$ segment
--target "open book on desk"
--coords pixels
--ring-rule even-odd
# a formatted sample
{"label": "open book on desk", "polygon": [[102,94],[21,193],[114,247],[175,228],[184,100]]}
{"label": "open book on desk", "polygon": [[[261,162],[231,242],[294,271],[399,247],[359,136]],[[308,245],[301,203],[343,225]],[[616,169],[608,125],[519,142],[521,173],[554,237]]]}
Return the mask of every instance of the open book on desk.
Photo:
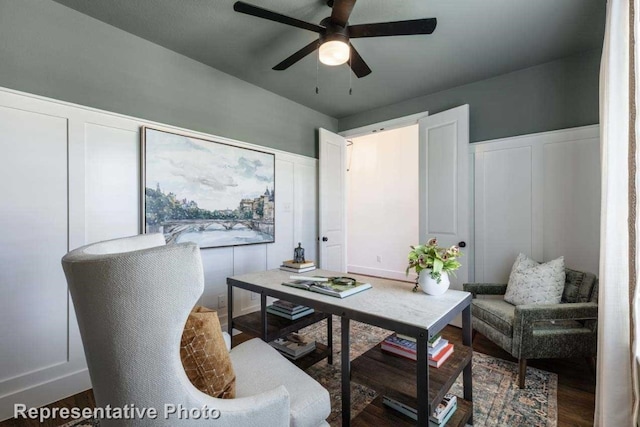
{"label": "open book on desk", "polygon": [[292,280],[282,283],[284,285],[308,290],[339,298],[344,298],[354,294],[371,288],[371,284],[360,282],[348,277],[316,277],[306,277],[301,280],[297,280],[292,276]]}

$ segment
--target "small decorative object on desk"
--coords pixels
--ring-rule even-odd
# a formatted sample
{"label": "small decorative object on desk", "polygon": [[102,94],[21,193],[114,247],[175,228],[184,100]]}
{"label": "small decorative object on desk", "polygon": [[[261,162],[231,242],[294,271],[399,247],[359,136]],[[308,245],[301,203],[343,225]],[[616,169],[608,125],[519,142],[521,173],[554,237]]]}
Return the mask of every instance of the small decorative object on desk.
{"label": "small decorative object on desk", "polygon": [[461,265],[457,260],[462,254],[457,246],[452,246],[448,248],[438,247],[438,243],[436,238],[432,238],[424,245],[411,246],[411,250],[408,255],[408,266],[406,270],[407,275],[411,269],[415,269],[418,277],[414,291],[420,286],[424,292],[430,295],[439,295],[444,293],[449,287],[450,283],[448,275],[450,273],[455,276],[455,272]]}
{"label": "small decorative object on desk", "polygon": [[293,262],[296,263],[301,263],[299,264],[305,263],[304,250],[305,249],[301,247],[301,242],[299,242],[298,247],[294,249],[294,257]]}

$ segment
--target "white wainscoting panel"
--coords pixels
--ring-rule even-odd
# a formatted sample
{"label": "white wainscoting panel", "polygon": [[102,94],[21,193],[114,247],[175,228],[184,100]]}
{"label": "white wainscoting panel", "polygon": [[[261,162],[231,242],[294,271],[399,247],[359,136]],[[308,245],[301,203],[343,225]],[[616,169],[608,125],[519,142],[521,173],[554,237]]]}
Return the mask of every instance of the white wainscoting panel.
{"label": "white wainscoting panel", "polygon": [[[305,258],[318,263],[318,222],[317,218],[318,208],[318,177],[317,166],[312,163],[308,163],[296,162],[294,166],[294,203],[293,207],[294,211],[294,243],[300,242],[305,249]],[[290,256],[293,257],[293,252],[290,252]]]}
{"label": "white wainscoting panel", "polygon": [[[35,407],[48,404],[91,387],[77,324],[59,259],[69,250],[92,242],[137,234],[140,228],[140,165],[139,134],[141,126],[152,126],[238,146],[276,153],[276,243],[201,250],[204,267],[205,288],[199,303],[218,309],[218,296],[227,296],[226,277],[275,267],[293,255],[294,242],[301,241],[307,250],[307,256],[315,259],[317,251],[317,159],[310,158],[228,139],[186,130],[6,89],[0,87],[0,148],[4,154],[0,159],[0,174],[4,204],[0,216],[4,230],[0,239],[0,391],[0,421],[12,417],[13,403],[20,402]],[[248,293],[236,292],[235,304],[238,315],[255,310],[261,301]],[[219,310],[222,324],[226,324],[226,307]]]}
{"label": "white wainscoting panel", "polygon": [[483,281],[499,281],[509,273],[513,263],[512,254],[520,251],[532,254],[532,195],[531,191],[532,179],[531,147],[517,147],[486,152],[477,156],[475,164],[476,189],[486,189],[475,193],[476,229],[481,232],[476,234],[476,262],[476,277],[484,277]]}
{"label": "white wainscoting panel", "polygon": [[140,185],[135,185],[139,180],[139,131],[122,129],[90,123],[85,125],[85,166],[86,242],[90,243],[138,234],[139,228]]}
{"label": "white wainscoting panel", "polygon": [[[21,109],[19,105],[0,104],[0,177],[3,198],[0,220],[3,229],[0,238],[0,338],[0,420],[9,416],[12,408],[5,403],[4,396],[20,391],[33,384],[46,383],[57,376],[78,369],[70,355],[70,340],[68,332],[68,299],[66,283],[60,262],[68,247],[68,215],[67,160],[68,150],[67,119],[63,116]],[[30,404],[38,400],[20,393],[22,403]]]}
{"label": "white wainscoting panel", "polygon": [[564,255],[566,267],[598,274],[599,254],[600,198],[599,127],[595,125],[578,128],[523,136],[473,144],[470,150],[474,153],[475,221],[476,256],[475,261],[475,281],[506,283],[513,262],[520,251],[539,261],[547,261]]}
{"label": "white wainscoting panel", "polygon": [[543,239],[543,259],[553,259],[564,255],[566,265],[578,270],[597,273],[599,256],[600,187],[599,138],[586,139],[550,144],[544,146],[544,161],[545,165],[544,184]]}
{"label": "white wainscoting panel", "polygon": [[[234,252],[233,261],[234,274],[239,275],[262,271],[267,269],[266,245],[261,244],[259,245],[252,245],[238,246],[233,248]],[[257,294],[240,289],[234,289],[234,313],[241,315],[254,311],[259,307],[260,299]]]}
{"label": "white wainscoting panel", "polygon": [[234,247],[223,247],[221,248],[212,248],[201,250],[205,280],[205,287],[201,298],[198,304],[213,308],[219,308],[218,313],[221,323],[226,323],[227,309],[218,307],[218,298],[221,294],[227,299],[226,278],[234,275]]}
{"label": "white wainscoting panel", "polygon": [[276,221],[275,226],[276,239],[275,243],[266,245],[266,269],[278,268],[284,260],[292,259],[294,244],[294,230],[292,226],[294,223],[294,162],[287,160],[277,159],[275,165],[276,169],[275,192],[276,197],[279,201],[275,207],[275,217]]}

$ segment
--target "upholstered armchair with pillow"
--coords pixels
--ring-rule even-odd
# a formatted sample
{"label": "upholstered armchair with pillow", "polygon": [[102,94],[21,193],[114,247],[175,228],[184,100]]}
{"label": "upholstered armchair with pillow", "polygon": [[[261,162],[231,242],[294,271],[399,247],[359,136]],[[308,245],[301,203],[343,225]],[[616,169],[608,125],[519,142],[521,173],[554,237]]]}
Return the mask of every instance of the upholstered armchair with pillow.
{"label": "upholstered armchair with pillow", "polygon": [[[594,275],[565,268],[562,262],[563,274],[560,301],[556,303],[535,303],[529,302],[517,305],[494,297],[507,294],[507,284],[477,283],[463,284],[464,290],[473,294],[472,311],[472,327],[519,360],[519,387],[524,389],[527,359],[550,358],[570,358],[581,357],[592,358],[596,356],[597,343],[598,281]],[[487,298],[475,298],[478,296],[495,296]]]}
{"label": "upholstered armchair with pillow", "polygon": [[[199,248],[193,243],[166,245],[161,234],[152,234],[108,241],[86,246],[70,252],[62,260],[78,321],[96,402],[99,407],[120,407],[133,404],[138,408],[157,408],[158,419],[116,420],[101,419],[101,426],[204,426],[302,426],[315,427],[325,425],[331,409],[328,391],[262,340],[254,339],[237,346],[228,353],[235,373],[235,398],[227,399],[215,398],[198,390],[190,381],[181,360],[181,340],[187,318],[204,290],[203,268]],[[188,411],[205,407],[221,411],[219,419],[179,419],[175,413],[169,420],[162,416],[166,404]],[[220,346],[224,347],[224,340],[219,340]]]}

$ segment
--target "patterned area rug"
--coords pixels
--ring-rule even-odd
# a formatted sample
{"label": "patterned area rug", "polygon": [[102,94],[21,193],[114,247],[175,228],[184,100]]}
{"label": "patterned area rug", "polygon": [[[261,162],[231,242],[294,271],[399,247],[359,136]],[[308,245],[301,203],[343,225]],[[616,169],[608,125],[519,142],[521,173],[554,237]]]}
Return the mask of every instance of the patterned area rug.
{"label": "patterned area rug", "polygon": [[[517,385],[517,364],[480,353],[474,351],[473,360],[474,426],[479,427],[553,427],[557,426],[557,375],[552,373],[529,367],[527,371],[526,389],[520,390]],[[334,349],[334,364],[330,365],[324,360],[306,371],[329,391],[331,398],[332,412],[328,420],[331,426],[341,426],[340,331],[340,319],[334,318],[333,327]],[[357,322],[351,322],[351,339],[350,358],[354,359],[382,341],[391,332],[386,330]],[[356,415],[377,397],[377,393],[365,386],[352,382],[352,416]],[[326,320],[301,331],[321,342],[326,342]],[[72,421],[60,427],[95,427],[100,424],[96,420]],[[452,388],[452,393],[462,396],[462,382],[460,377]]]}

